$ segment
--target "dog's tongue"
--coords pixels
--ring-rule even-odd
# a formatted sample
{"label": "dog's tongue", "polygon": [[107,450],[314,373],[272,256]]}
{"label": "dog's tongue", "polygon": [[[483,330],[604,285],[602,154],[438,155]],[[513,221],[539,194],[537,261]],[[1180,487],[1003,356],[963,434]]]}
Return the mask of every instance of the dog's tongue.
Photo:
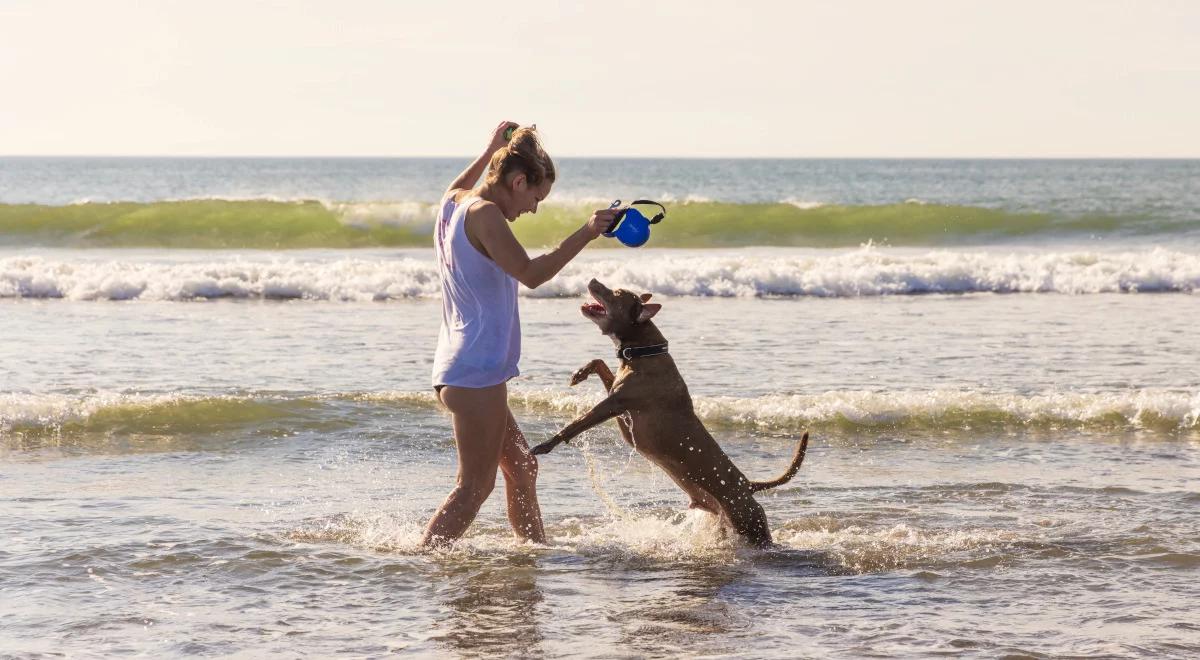
{"label": "dog's tongue", "polygon": [[603,305],[596,303],[584,303],[581,308],[585,312],[597,315],[603,315],[606,313]]}

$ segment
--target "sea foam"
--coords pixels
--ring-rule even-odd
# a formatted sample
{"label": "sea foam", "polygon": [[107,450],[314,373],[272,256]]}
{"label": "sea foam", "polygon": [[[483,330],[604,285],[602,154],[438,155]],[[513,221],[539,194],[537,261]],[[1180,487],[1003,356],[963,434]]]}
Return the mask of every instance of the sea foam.
{"label": "sea foam", "polygon": [[[520,295],[545,298],[582,296],[593,276],[611,286],[674,296],[723,297],[850,297],[896,295],[991,293],[1054,293],[1063,294],[1195,292],[1200,289],[1200,255],[1160,248],[1125,252],[1044,252],[1008,253],[940,250],[920,253],[867,246],[854,250],[835,250],[784,256],[731,251],[709,254],[657,252],[652,258],[604,257],[574,261],[551,281],[535,290],[520,288]],[[298,299],[325,301],[375,301],[437,297],[440,290],[436,267],[430,258],[218,258],[206,261],[171,262],[126,260],[106,261],[35,256],[0,258],[0,298],[58,298],[74,300],[157,300],[180,301],[217,298]]]}
{"label": "sea foam", "polygon": [[[1103,392],[1054,391],[1028,394],[967,390],[875,391],[841,390],[816,393],[774,394],[757,397],[694,396],[695,411],[705,423],[716,427],[739,428],[796,435],[804,430],[858,431],[871,430],[953,431],[968,435],[1018,429],[1143,430],[1173,433],[1200,429],[1200,393],[1149,388]],[[301,427],[328,416],[342,419],[345,404],[356,405],[356,415],[391,414],[397,406],[434,410],[438,404],[428,391],[372,391],[316,394],[245,393],[217,396],[99,392],[79,395],[20,393],[0,394],[0,432],[38,435],[72,433],[175,433],[233,428],[268,423],[274,428]],[[515,388],[510,391],[510,403],[528,414],[542,414],[569,419],[593,407],[601,395],[564,390]]]}

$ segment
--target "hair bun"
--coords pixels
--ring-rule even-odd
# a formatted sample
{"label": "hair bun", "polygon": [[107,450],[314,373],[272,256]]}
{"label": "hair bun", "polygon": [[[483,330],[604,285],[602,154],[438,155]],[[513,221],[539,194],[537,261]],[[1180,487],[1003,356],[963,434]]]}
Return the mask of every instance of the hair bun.
{"label": "hair bun", "polygon": [[491,183],[508,179],[510,175],[518,173],[524,174],[530,185],[539,185],[545,180],[554,181],[556,174],[553,162],[543,148],[535,126],[517,128],[506,145],[497,150],[490,160],[487,181]]}

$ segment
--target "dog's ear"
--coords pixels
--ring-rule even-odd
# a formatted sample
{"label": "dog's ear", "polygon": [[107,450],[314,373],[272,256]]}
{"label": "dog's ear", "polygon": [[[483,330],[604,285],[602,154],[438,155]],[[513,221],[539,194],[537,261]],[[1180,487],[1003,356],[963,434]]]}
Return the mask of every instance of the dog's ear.
{"label": "dog's ear", "polygon": [[661,310],[662,306],[661,304],[645,304],[642,309],[635,323],[643,323],[647,321],[657,314]]}
{"label": "dog's ear", "polygon": [[640,300],[644,303],[648,302],[652,297],[652,293],[644,293],[640,295]]}

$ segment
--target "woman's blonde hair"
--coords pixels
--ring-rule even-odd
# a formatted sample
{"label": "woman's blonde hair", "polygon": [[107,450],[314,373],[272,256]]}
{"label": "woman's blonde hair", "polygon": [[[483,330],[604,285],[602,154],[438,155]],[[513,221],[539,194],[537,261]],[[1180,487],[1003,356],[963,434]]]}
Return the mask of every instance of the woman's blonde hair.
{"label": "woman's blonde hair", "polygon": [[508,180],[510,175],[520,173],[525,175],[529,185],[534,186],[540,185],[544,181],[554,182],[556,177],[555,165],[543,148],[534,127],[521,127],[514,132],[507,145],[498,150],[491,158],[486,178],[487,183],[492,184]]}

